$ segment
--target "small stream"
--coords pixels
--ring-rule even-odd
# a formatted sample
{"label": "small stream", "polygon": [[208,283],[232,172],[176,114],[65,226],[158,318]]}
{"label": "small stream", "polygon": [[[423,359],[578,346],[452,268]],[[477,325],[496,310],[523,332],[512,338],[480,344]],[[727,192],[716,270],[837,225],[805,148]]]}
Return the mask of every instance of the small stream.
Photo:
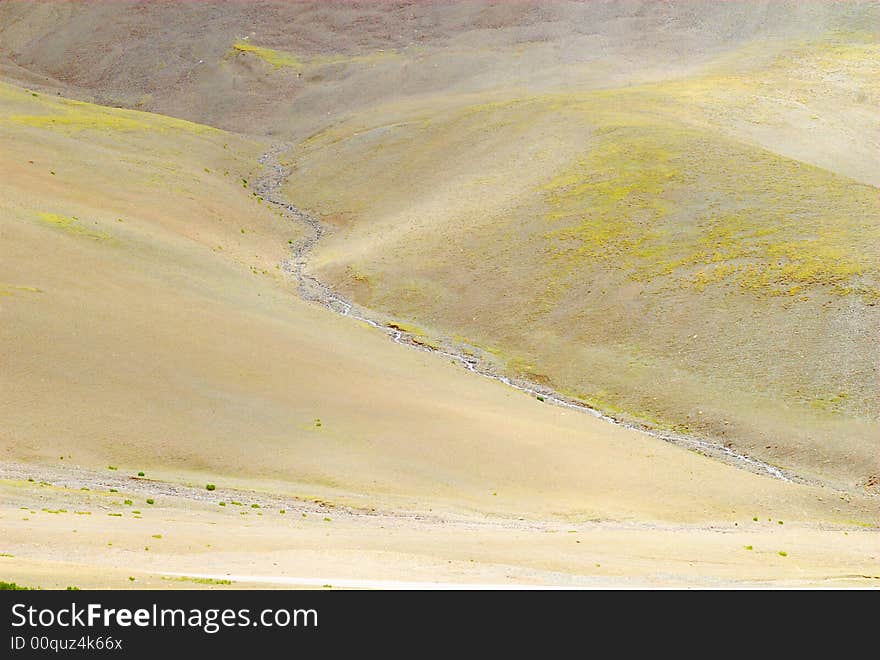
{"label": "small stream", "polygon": [[279,190],[290,173],[279,161],[279,156],[293,147],[288,144],[277,144],[257,160],[264,169],[264,174],[253,183],[254,191],[267,202],[282,208],[287,216],[307,228],[306,236],[291,246],[291,257],[283,261],[280,267],[296,281],[299,294],[306,301],[319,304],[339,314],[365,323],[386,334],[396,343],[443,356],[459,364],[472,373],[495,380],[547,403],[589,414],[606,422],[645,434],[714,458],[748,471],[785,481],[802,483],[805,481],[774,466],[737,452],[721,444],[684,435],[655,430],[648,427],[619,420],[576,400],[571,399],[538,384],[497,374],[490,366],[474,356],[424,344],[411,334],[371,316],[369,311],[356,306],[308,273],[306,268],[309,254],[325,234],[325,228],[318,219],[304,212],[280,197]]}

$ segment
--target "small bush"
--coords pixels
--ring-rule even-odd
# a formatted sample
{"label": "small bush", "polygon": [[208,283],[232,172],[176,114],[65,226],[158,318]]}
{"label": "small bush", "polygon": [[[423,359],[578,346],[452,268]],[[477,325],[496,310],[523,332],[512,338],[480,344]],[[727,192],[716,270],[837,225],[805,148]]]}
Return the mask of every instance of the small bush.
{"label": "small bush", "polygon": [[118,467],[114,466],[112,466],[108,465],[108,469],[111,470],[118,470]]}
{"label": "small bush", "polygon": [[79,591],[80,589],[79,587],[73,586],[67,586],[66,589],[66,591]]}
{"label": "small bush", "polygon": [[216,488],[217,487],[213,484],[206,484],[206,490],[210,491],[214,491]]}
{"label": "small bush", "polygon": [[145,475],[145,473],[143,471],[139,471],[137,474],[138,477],[144,477]]}
{"label": "small bush", "polygon": [[133,504],[133,502],[134,501],[126,499],[128,500],[124,500],[124,504],[129,506]]}
{"label": "small bush", "polygon": [[146,502],[147,504],[152,505],[154,504],[154,500],[152,499],[147,499]]}
{"label": "small bush", "polygon": [[220,503],[219,501],[219,506],[226,506],[226,502],[222,501]]}
{"label": "small bush", "polygon": [[251,506],[251,508],[260,508],[260,505],[257,503],[253,503]]}
{"label": "small bush", "polygon": [[778,554],[783,557],[787,557],[787,552],[783,551],[779,551],[779,553]]}

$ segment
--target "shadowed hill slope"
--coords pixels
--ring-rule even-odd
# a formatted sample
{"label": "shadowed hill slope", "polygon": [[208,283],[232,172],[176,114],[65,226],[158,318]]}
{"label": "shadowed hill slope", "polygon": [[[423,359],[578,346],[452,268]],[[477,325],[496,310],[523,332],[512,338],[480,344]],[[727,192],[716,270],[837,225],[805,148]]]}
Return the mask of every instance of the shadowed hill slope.
{"label": "shadowed hill slope", "polygon": [[437,93],[485,92],[505,88],[595,87],[683,74],[757,38],[790,40],[812,38],[828,30],[863,29],[878,17],[875,5],[819,2],[559,2],[195,2],[21,2],[6,0],[0,4],[0,58],[5,74],[34,85],[37,81],[86,100],[159,112],[246,133],[274,132],[296,137],[349,112],[391,99]]}

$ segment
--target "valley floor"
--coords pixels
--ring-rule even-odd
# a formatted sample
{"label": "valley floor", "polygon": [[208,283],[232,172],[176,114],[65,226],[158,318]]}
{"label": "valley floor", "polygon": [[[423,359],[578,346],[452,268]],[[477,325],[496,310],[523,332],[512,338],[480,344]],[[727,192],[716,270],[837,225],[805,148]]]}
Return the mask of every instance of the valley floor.
{"label": "valley floor", "polygon": [[611,587],[616,588],[679,587],[874,587],[880,584],[880,546],[876,529],[856,524],[832,524],[740,516],[732,522],[694,524],[601,519],[577,522],[531,516],[526,518],[446,510],[414,511],[366,509],[270,494],[256,490],[220,489],[213,491],[181,484],[73,468],[58,469],[9,463],[0,466],[0,536],[3,540],[0,570],[4,580],[41,588],[392,588],[468,588]]}

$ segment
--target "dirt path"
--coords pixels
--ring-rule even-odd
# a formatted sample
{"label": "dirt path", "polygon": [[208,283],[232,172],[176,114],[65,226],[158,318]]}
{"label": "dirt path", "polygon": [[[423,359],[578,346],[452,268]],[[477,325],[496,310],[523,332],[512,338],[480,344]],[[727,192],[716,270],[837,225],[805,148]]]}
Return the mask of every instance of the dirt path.
{"label": "dirt path", "polygon": [[322,305],[332,311],[365,323],[383,332],[395,342],[415,349],[438,354],[459,364],[472,373],[495,380],[547,403],[583,412],[613,424],[637,431],[716,459],[741,469],[787,482],[812,483],[803,478],[749,456],[737,452],[722,444],[690,436],[659,431],[646,426],[623,421],[536,383],[499,374],[492,366],[464,352],[427,345],[411,334],[390,323],[382,322],[378,314],[357,306],[308,273],[307,267],[310,253],[327,232],[320,220],[296,207],[280,195],[280,188],[291,172],[280,163],[280,155],[292,149],[292,145],[281,143],[275,145],[258,159],[265,172],[254,183],[255,190],[266,201],[282,208],[286,216],[305,227],[307,235],[291,247],[292,256],[281,264],[282,269],[294,278],[300,295],[304,300]]}
{"label": "dirt path", "polygon": [[56,466],[11,462],[2,462],[0,466],[0,480],[32,483],[36,486],[49,486],[74,491],[105,493],[116,492],[121,496],[152,497],[159,505],[166,498],[181,504],[190,503],[214,505],[235,503],[246,508],[258,503],[261,510],[271,511],[284,509],[292,514],[305,514],[317,516],[333,515],[334,519],[363,522],[369,524],[396,526],[403,524],[428,528],[451,527],[456,529],[555,532],[597,530],[643,530],[647,529],[668,531],[686,529],[723,532],[730,526],[636,521],[602,520],[596,519],[583,522],[515,518],[497,514],[461,513],[445,512],[441,515],[397,508],[372,508],[347,506],[321,500],[239,488],[219,487],[212,491],[179,483],[129,475],[115,471],[102,471],[76,466]]}

